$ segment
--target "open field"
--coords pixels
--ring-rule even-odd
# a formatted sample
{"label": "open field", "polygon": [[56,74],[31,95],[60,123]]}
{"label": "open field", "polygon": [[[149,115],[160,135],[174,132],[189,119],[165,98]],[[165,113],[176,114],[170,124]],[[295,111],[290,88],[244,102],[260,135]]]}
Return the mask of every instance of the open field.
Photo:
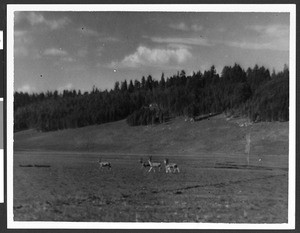
{"label": "open field", "polygon": [[[262,123],[245,126],[241,124],[242,119],[227,120],[221,115],[208,120],[191,123],[179,117],[166,124],[152,126],[130,127],[123,121],[91,127],[45,133],[30,131],[16,133],[14,147],[14,220],[55,221],[148,222],[211,222],[234,223],[287,223],[288,213],[288,123]],[[167,174],[163,171],[148,174],[148,168],[141,168],[138,158],[147,158],[151,153],[154,161],[162,162],[165,157],[178,164],[181,172],[177,174]],[[250,163],[247,167],[245,151],[245,135],[251,133],[251,142]],[[100,170],[97,161],[100,154],[103,161],[112,162],[112,170]]]}

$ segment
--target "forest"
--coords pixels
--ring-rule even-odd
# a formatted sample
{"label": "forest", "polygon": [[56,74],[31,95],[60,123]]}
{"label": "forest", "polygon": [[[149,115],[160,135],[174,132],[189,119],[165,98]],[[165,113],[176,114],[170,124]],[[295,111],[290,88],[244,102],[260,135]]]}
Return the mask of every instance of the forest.
{"label": "forest", "polygon": [[289,121],[289,70],[286,64],[281,72],[271,72],[263,66],[256,65],[252,68],[245,70],[237,63],[232,66],[225,66],[219,76],[214,66],[204,72],[198,71],[188,76],[183,69],[172,76],[166,78],[162,72],[160,80],[156,80],[149,75],[138,80],[115,82],[113,90],[101,90],[94,86],[91,91],[83,93],[79,90],[50,91],[38,93],[32,93],[14,92],[14,132],[33,128],[42,131],[49,131],[81,127],[126,119],[127,123],[132,126],[164,123],[174,116],[185,116],[193,118],[207,114],[213,114],[224,113],[228,116],[244,116],[254,122],[265,121]]}

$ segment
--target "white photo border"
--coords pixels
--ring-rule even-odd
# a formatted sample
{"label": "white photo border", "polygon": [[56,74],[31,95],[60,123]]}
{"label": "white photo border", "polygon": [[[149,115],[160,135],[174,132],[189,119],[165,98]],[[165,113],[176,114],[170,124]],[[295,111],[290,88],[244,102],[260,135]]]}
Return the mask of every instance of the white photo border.
{"label": "white photo border", "polygon": [[[151,5],[147,4],[82,4],[66,5],[68,4],[7,4],[7,89],[7,154],[7,228],[10,229],[100,229],[248,229],[295,229],[295,198],[296,146],[296,53],[296,4],[185,4],[155,4]],[[289,58],[290,86],[289,140],[288,205],[288,223],[276,224],[244,224],[210,223],[127,223],[105,222],[73,222],[14,221],[13,216],[13,123],[14,125],[13,112],[14,74],[14,11],[70,11],[93,12],[97,11],[102,12],[110,11],[119,12],[219,12],[267,12],[290,13],[290,39]]]}

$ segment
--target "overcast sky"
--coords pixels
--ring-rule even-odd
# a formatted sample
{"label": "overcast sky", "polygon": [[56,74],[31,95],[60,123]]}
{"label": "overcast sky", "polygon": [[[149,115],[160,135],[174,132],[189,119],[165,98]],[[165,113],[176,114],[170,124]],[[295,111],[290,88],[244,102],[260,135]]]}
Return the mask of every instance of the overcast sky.
{"label": "overcast sky", "polygon": [[219,74],[225,65],[232,65],[236,62],[246,69],[257,64],[277,71],[283,69],[284,64],[288,64],[289,58],[289,13],[177,13],[171,12],[167,13],[155,12],[142,13],[122,12],[36,12],[15,12],[14,19],[14,87],[16,91],[31,92],[38,92],[50,90],[77,89],[84,91],[90,91],[94,85],[102,90],[111,89],[116,81],[140,79],[144,76],[152,75],[154,79],[160,80],[162,72],[168,77],[183,69],[189,74],[195,71],[207,69],[214,64]]}

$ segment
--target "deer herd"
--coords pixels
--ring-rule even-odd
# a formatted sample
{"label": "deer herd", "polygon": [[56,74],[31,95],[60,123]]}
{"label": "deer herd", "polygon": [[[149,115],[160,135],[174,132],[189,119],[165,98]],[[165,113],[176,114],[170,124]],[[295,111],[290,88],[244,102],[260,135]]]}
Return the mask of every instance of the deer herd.
{"label": "deer herd", "polygon": [[[147,161],[143,161],[143,160],[141,157],[139,161],[141,164],[142,168],[149,168],[148,172],[151,172],[153,169],[153,172],[155,172],[157,168],[160,172],[163,164],[159,162],[153,162],[152,160],[152,156],[149,156],[148,160]],[[167,157],[165,160],[164,158],[165,172],[168,173],[173,173],[180,172],[178,165],[175,163],[169,163],[169,159]],[[98,161],[99,167],[100,169],[107,168],[108,168],[110,171],[112,167],[110,162],[103,162],[100,157]]]}

